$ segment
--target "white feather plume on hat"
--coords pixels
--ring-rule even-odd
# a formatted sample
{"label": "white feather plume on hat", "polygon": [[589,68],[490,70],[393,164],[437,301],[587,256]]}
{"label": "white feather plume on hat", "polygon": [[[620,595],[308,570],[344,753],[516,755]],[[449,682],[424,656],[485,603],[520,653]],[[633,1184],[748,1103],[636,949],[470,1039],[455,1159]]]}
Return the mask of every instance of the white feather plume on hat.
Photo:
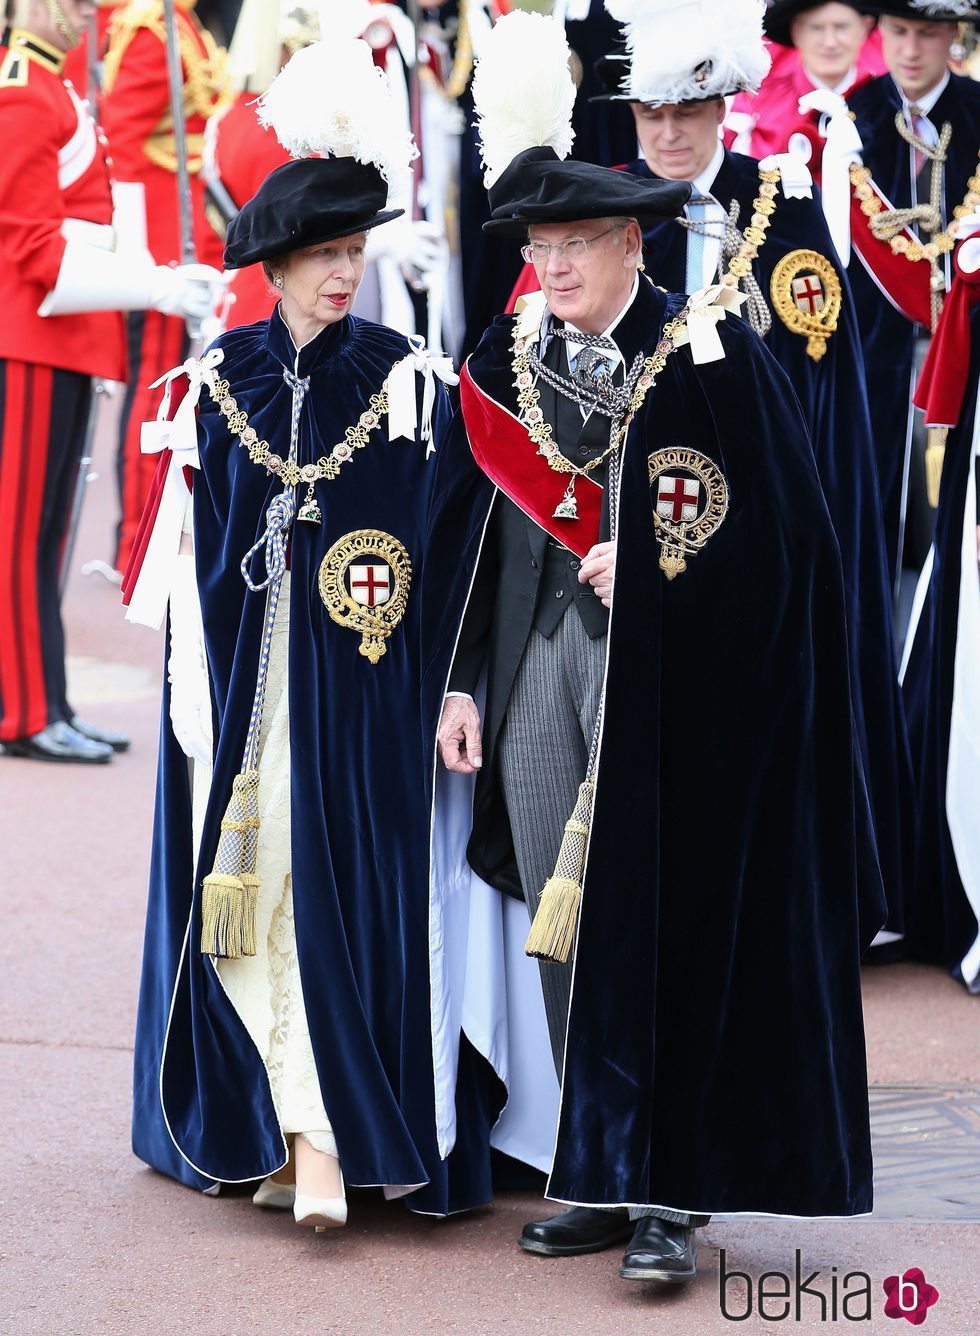
{"label": "white feather plume on hat", "polygon": [[569,155],[574,137],[570,121],[577,91],[569,68],[570,52],[563,25],[549,17],[515,10],[499,19],[483,42],[473,78],[472,93],[477,115],[486,188],[490,188],[518,154],[532,147],[551,147],[561,160]]}
{"label": "white feather plume on hat", "polygon": [[282,146],[295,158],[314,156],[352,157],[361,163],[373,163],[390,185],[402,178],[419,152],[383,72],[375,66],[369,46],[363,40],[333,36],[295,52],[259,101],[259,121],[274,130]]}
{"label": "white feather plume on hat", "polygon": [[604,0],[608,13],[622,25],[630,59],[630,73],[622,91],[632,99],[657,106],[721,97],[740,89],[756,91],[771,67],[771,58],[763,42],[764,0]]}
{"label": "white feather plume on hat", "polygon": [[928,19],[940,14],[945,18],[952,16],[964,19],[972,16],[974,12],[974,0],[910,0],[911,7],[922,12],[924,18]]}

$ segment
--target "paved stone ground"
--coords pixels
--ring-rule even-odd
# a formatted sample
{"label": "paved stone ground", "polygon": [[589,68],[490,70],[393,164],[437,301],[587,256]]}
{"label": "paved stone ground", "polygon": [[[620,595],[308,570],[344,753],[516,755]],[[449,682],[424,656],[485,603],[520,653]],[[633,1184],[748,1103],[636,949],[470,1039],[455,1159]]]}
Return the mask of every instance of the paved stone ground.
{"label": "paved stone ground", "polygon": [[[809,1223],[745,1218],[712,1223],[703,1233],[699,1276],[692,1286],[670,1292],[617,1279],[618,1253],[554,1261],[524,1256],[513,1243],[522,1223],[542,1213],[540,1198],[507,1194],[490,1210],[447,1223],[418,1219],[365,1193],[354,1196],[349,1229],[319,1238],[296,1230],[287,1217],[257,1212],[245,1196],[210,1200],[142,1168],[128,1150],[129,1079],[149,840],[162,647],[160,637],[124,624],[111,586],[73,573],[67,603],[75,708],[133,734],[133,750],[104,769],[83,771],[0,758],[0,977],[3,981],[0,1035],[0,1331],[16,1336],[405,1336],[663,1332],[678,1336],[745,1330],[897,1330],[882,1314],[884,1277],[918,1265],[941,1292],[925,1329],[960,1336],[978,1331],[980,1239],[980,1004],[937,970],[914,966],[879,967],[866,972],[865,994],[878,1158],[879,1209],[871,1220]],[[800,1320],[726,1322],[718,1306],[721,1249],[729,1268],[756,1278],[767,1269],[792,1273],[799,1248],[804,1276],[815,1269],[829,1309],[803,1296]],[[76,562],[108,555],[112,504],[105,425]],[[874,1317],[870,1323],[831,1322],[831,1292],[855,1269],[872,1277]],[[733,1278],[727,1289],[731,1312],[745,1312],[745,1284]]]}

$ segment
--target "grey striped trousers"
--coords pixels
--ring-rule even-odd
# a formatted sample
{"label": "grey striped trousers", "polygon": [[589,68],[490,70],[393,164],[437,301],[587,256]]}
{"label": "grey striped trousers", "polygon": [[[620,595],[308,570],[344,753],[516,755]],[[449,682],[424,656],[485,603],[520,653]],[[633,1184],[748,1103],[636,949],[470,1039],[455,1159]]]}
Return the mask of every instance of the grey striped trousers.
{"label": "grey striped trousers", "polygon": [[[549,639],[532,629],[516,678],[499,741],[502,784],[522,886],[531,918],[536,911],[544,883],[552,873],[564,829],[586,771],[604,672],[606,636],[591,641],[572,603]],[[546,1012],[555,1063],[561,1079],[573,962],[565,964],[539,963]],[[709,1219],[664,1209],[633,1208],[631,1218],[651,1214],[676,1224],[697,1226]]]}

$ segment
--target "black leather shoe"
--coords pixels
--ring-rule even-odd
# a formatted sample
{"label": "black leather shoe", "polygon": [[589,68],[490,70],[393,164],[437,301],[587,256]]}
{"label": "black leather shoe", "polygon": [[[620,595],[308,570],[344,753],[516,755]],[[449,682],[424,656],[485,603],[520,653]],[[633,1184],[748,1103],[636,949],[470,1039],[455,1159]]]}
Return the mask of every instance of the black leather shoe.
{"label": "black leather shoe", "polygon": [[693,1228],[668,1222],[655,1216],[646,1216],[636,1222],[634,1233],[619,1269],[619,1276],[629,1279],[655,1280],[679,1284],[693,1278],[696,1272],[696,1251]]}
{"label": "black leather shoe", "polygon": [[111,759],[113,752],[109,745],[87,738],[63,721],[57,720],[36,734],[4,744],[5,751],[9,755],[54,762],[90,764],[103,764]]}
{"label": "black leather shoe", "polygon": [[123,734],[102,728],[73,715],[68,722],[71,728],[89,740],[107,745],[115,752],[125,752],[130,747],[130,739]]}
{"label": "black leather shoe", "polygon": [[630,1237],[634,1227],[625,1209],[603,1210],[586,1207],[574,1207],[550,1219],[526,1224],[518,1241],[523,1250],[546,1256],[568,1256],[602,1251]]}

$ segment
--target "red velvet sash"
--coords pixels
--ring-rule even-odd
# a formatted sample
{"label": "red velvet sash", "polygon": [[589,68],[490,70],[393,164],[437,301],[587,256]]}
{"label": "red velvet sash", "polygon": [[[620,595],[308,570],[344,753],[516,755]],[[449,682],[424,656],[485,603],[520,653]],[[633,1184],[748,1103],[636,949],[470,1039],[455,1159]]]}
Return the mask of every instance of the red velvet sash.
{"label": "red velvet sash", "polygon": [[[861,203],[852,192],[850,214],[852,244],[872,277],[896,307],[909,319],[929,329],[931,325],[930,264],[924,260],[912,264],[901,254],[895,254],[887,242],[877,240],[870,229],[868,217],[862,212]],[[871,180],[870,186],[883,202],[885,210],[894,207]],[[906,228],[910,240],[916,240]]]}
{"label": "red velvet sash", "polygon": [[533,522],[581,558],[598,542],[603,489],[588,476],[580,476],[576,482],[576,496],[579,516],[577,520],[556,519],[553,513],[565,493],[569,476],[553,471],[538,453],[525,428],[512,413],[485,393],[470,376],[468,362],[462,369],[460,379],[461,406],[473,456],[481,469]]}

